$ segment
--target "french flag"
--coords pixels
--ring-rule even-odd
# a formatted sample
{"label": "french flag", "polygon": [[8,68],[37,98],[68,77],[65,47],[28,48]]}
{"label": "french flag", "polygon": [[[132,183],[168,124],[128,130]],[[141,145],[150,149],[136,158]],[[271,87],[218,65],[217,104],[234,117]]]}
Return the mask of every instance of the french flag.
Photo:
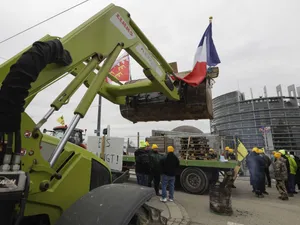
{"label": "french flag", "polygon": [[213,41],[212,36],[212,24],[211,21],[202,37],[198,46],[196,52],[194,59],[194,66],[192,72],[191,72],[183,77],[184,78],[176,77],[181,80],[192,86],[198,86],[206,78],[207,68],[207,67],[211,67],[215,66],[220,63],[220,60]]}

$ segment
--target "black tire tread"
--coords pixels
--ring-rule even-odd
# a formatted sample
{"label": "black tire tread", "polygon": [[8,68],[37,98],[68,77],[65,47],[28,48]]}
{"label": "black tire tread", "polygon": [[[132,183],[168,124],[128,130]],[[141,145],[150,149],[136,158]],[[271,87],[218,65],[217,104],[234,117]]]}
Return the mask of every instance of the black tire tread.
{"label": "black tire tread", "polygon": [[[180,176],[180,182],[183,189],[187,192],[192,194],[196,194],[200,195],[207,191],[209,183],[207,176],[205,172],[199,168],[195,167],[186,167],[182,172]],[[189,186],[187,183],[186,178],[187,180],[187,175],[191,173],[195,173],[199,176],[201,180],[201,184],[199,188],[196,189]]]}

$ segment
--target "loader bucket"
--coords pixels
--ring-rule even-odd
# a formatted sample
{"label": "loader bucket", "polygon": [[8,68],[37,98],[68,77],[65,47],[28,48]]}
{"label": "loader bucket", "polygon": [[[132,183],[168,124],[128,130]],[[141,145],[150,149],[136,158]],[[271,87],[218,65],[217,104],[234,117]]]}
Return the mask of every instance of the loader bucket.
{"label": "loader bucket", "polygon": [[161,93],[157,92],[142,94],[127,97],[125,105],[120,105],[120,111],[122,116],[126,119],[134,123],[141,122],[160,121],[185,120],[212,119],[212,106],[211,83],[211,79],[205,79],[203,83],[196,87],[188,86],[190,85],[185,84],[180,88],[179,93],[181,93],[181,99],[178,101],[169,100],[164,96]]}

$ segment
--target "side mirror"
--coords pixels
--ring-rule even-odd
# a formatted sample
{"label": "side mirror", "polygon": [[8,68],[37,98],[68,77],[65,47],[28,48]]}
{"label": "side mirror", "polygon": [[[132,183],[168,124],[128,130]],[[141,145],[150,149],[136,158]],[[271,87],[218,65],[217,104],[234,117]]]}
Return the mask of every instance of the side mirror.
{"label": "side mirror", "polygon": [[43,129],[43,133],[46,133],[47,131],[47,129]]}

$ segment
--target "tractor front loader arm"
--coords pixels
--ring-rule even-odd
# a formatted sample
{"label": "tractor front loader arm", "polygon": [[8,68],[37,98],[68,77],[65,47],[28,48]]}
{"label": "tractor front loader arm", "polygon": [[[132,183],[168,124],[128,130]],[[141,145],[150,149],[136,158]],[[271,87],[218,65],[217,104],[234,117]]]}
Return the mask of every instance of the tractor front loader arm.
{"label": "tractor front loader arm", "polygon": [[[89,88],[74,113],[81,118],[84,117],[92,102],[96,95],[99,94],[115,104],[126,104],[126,96],[150,92],[160,92],[169,99],[174,100],[179,100],[180,98],[178,91],[170,80],[169,75],[173,73],[172,69],[162,56],[146,37],[131,18],[129,13],[123,8],[111,4],[62,38],[58,38],[61,42],[66,50],[70,52],[73,62],[64,68],[54,64],[49,65],[42,71],[37,79],[32,85],[25,103],[25,109],[34,98],[36,94],[68,73],[73,74],[75,78],[59,95],[51,105],[51,109],[35,128],[35,131],[42,126],[53,112],[60,109],[62,105],[67,104],[70,98],[83,83]],[[144,81],[116,87],[113,85],[104,82],[109,73],[112,66],[119,54],[123,49],[129,53],[144,69],[144,73],[148,79]],[[0,83],[4,79],[9,69],[16,61],[21,54],[27,49],[6,62],[0,68]],[[54,37],[52,37],[48,35],[41,40],[45,41]],[[101,67],[98,64],[103,63]]]}
{"label": "tractor front loader arm", "polygon": [[[156,49],[137,26],[131,18],[129,13],[123,8],[111,4],[62,38],[59,38],[65,49],[69,51],[73,59],[73,63],[66,67],[60,67],[56,65],[50,65],[42,71],[30,90],[29,97],[37,93],[48,85],[62,76],[66,73],[71,73],[77,77],[94,59],[99,64],[105,60],[105,67],[100,67],[96,74],[92,71],[96,70],[96,65],[83,77],[77,80],[75,79],[80,85],[87,80],[88,76],[92,74],[97,76],[99,80],[105,79],[110,70],[109,65],[115,61],[119,52],[123,49],[127,51],[144,69],[144,74],[152,81],[143,84],[139,86],[139,91],[133,91],[139,93],[143,92],[144,87],[152,86],[153,91],[161,91],[171,99],[179,99],[176,89],[168,87],[165,83],[166,78],[166,74],[173,74],[172,69]],[[4,78],[4,74],[7,74],[11,65],[15,63],[18,57],[16,56],[9,60],[0,67],[0,75],[1,73],[0,83]],[[109,91],[109,87],[104,88],[100,86],[96,88],[97,93],[102,94],[102,90],[109,99],[116,99],[121,96],[115,91]],[[128,87],[128,93],[131,93],[135,87]],[[47,36],[41,40],[48,40],[55,37]],[[62,95],[70,97],[71,93],[62,93]],[[124,103],[124,100],[120,100],[115,103]],[[122,96],[126,97],[126,93],[122,93]],[[94,77],[88,79],[92,82]],[[26,105],[30,104],[26,101]],[[63,102],[65,99],[60,101]]]}
{"label": "tractor front loader arm", "polygon": [[[192,87],[180,81],[173,82],[170,77],[176,77],[170,66],[146,37],[131,18],[129,13],[123,8],[111,4],[62,38],[47,35],[33,45],[27,48],[0,66],[0,80],[1,86],[0,97],[7,106],[0,109],[0,215],[10,220],[11,215],[18,215],[15,224],[22,218],[25,224],[54,224],[62,214],[68,208],[81,197],[97,187],[111,182],[111,173],[108,165],[94,154],[68,142],[69,138],[81,118],[84,118],[96,95],[100,95],[112,102],[120,105],[120,110],[123,117],[133,122],[194,119],[207,119],[212,117],[210,83],[209,77],[199,87]],[[64,105],[68,104],[69,100],[83,83],[87,89],[74,112],[74,116],[60,140],[41,134],[40,128],[54,112],[59,110]],[[36,124],[24,111],[38,93],[68,74],[72,74],[74,78],[57,97],[51,104],[49,110],[41,120]],[[104,82],[122,49],[128,52],[130,56],[140,64],[147,79],[130,81],[123,85],[117,86]],[[9,203],[1,198],[6,196],[5,191],[17,193]],[[61,47],[48,47],[54,43]],[[14,122],[10,123],[11,118],[17,118]],[[29,64],[24,63],[27,56]],[[2,207],[7,211],[1,211]]]}
{"label": "tractor front loader arm", "polygon": [[[24,217],[28,224],[36,224],[32,221],[39,221],[40,216],[52,224],[60,217],[61,213],[82,196],[97,186],[109,183],[111,179],[110,171],[106,163],[88,151],[82,152],[80,147],[67,143],[70,136],[80,119],[84,117],[96,95],[98,94],[117,104],[125,104],[127,96],[155,91],[162,93],[169,99],[176,100],[180,99],[178,91],[170,80],[169,75],[173,73],[171,68],[168,64],[135,24],[126,10],[120,7],[111,4],[103,10],[62,38],[46,36],[0,66],[1,97],[10,108],[0,111],[0,121],[4,126],[0,127],[0,206],[7,209],[0,214],[11,221],[12,215],[19,215],[13,222],[17,223]],[[41,133],[39,128],[44,124],[54,111],[58,111],[63,105],[67,104],[72,96],[83,83],[87,86],[87,90],[74,112],[74,117],[61,140],[54,140]],[[113,85],[107,84],[105,80],[119,54],[123,50],[127,51],[144,69],[144,73],[148,79],[139,83],[123,85],[116,89]],[[36,124],[24,111],[38,93],[67,74],[73,74],[74,78],[51,104],[50,109],[40,121]],[[1,195],[6,191],[17,193],[13,200],[9,197],[9,204],[1,198],[7,194]],[[55,50],[46,46],[55,42],[62,47]],[[9,126],[11,114],[19,119],[14,122],[14,126]],[[102,172],[98,176],[106,176],[100,179],[92,173],[99,170]],[[14,189],[9,189],[8,185],[12,185]],[[65,54],[57,56],[60,51]],[[93,179],[100,180],[94,183]],[[33,55],[31,51],[37,51]],[[29,61],[24,60],[27,56]],[[50,153],[49,157],[44,157]],[[73,187],[77,187],[70,191]]]}

